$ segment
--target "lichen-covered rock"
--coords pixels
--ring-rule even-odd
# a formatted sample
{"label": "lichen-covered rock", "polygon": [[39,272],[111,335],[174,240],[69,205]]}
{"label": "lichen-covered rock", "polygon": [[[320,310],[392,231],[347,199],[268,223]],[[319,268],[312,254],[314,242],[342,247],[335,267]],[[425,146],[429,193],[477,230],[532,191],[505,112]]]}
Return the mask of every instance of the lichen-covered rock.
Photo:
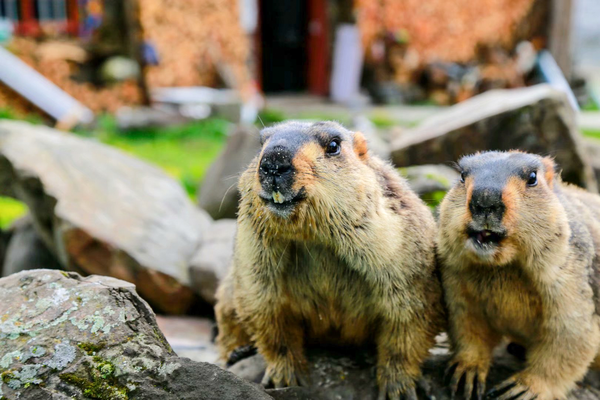
{"label": "lichen-covered rock", "polygon": [[34,226],[44,243],[67,269],[85,273],[111,276],[135,283],[140,294],[155,307],[165,312],[180,313],[187,311],[195,301],[194,293],[189,287],[188,263],[201,242],[201,216],[179,183],[169,177],[161,170],[109,146],[45,127],[12,121],[0,121],[0,194],[14,197],[26,203],[34,220]]}
{"label": "lichen-covered rock", "polygon": [[537,85],[527,88],[489,91],[432,116],[413,129],[404,131],[392,141],[392,161],[399,167],[437,163],[442,164],[457,161],[461,156],[483,150],[507,150],[518,149],[538,154],[554,156],[562,171],[562,176],[565,181],[596,191],[598,186],[581,144],[581,137],[577,128],[575,113],[568,101],[565,94],[547,85]]}
{"label": "lichen-covered rock", "polygon": [[84,278],[75,273],[49,270],[34,270],[17,273],[0,280],[0,398],[13,399],[154,399],[270,399],[264,391],[211,364],[193,362],[188,359],[177,357],[157,327],[154,315],[148,304],[137,295],[132,284],[109,277],[92,276]]}

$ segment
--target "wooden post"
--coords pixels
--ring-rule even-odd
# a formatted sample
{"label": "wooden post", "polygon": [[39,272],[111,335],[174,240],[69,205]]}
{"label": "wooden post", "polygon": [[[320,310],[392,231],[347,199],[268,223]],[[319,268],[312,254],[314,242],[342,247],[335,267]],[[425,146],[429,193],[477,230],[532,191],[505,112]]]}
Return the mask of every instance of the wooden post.
{"label": "wooden post", "polygon": [[308,8],[309,18],[307,52],[308,50],[308,87],[310,92],[314,94],[323,96],[327,94],[329,89],[329,29],[326,0],[308,0]]}
{"label": "wooden post", "polygon": [[36,35],[39,31],[39,25],[35,18],[34,0],[21,0],[20,4],[21,6],[20,13],[21,11],[21,21],[17,28],[17,33],[25,35]]}
{"label": "wooden post", "polygon": [[128,51],[130,57],[137,62],[140,68],[140,72],[138,80],[138,86],[141,92],[141,100],[142,104],[148,106],[151,104],[151,100],[146,79],[146,64],[143,55],[143,50],[142,46],[144,42],[144,37],[143,28],[141,24],[140,3],[138,0],[127,0],[123,1],[127,35]]}
{"label": "wooden post", "polygon": [[70,35],[78,36],[80,31],[79,12],[79,7],[78,0],[67,0],[67,30]]}
{"label": "wooden post", "polygon": [[551,0],[550,25],[548,31],[548,48],[567,79],[569,81],[571,77],[572,55],[571,42],[572,20],[572,12],[573,0]]}

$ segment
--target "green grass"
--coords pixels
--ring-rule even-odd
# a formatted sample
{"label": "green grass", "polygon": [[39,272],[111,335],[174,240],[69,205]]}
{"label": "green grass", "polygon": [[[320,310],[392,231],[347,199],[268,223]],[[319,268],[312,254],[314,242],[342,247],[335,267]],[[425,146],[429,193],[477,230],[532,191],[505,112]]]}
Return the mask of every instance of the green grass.
{"label": "green grass", "polygon": [[599,106],[594,100],[590,98],[586,103],[582,105],[581,110],[584,111],[600,111],[600,107]]}
{"label": "green grass", "polygon": [[0,228],[5,229],[9,227],[13,221],[23,216],[27,213],[27,206],[23,203],[14,199],[6,197],[0,197]]}
{"label": "green grass", "polygon": [[12,109],[8,108],[0,108],[0,119],[19,120],[23,120],[30,123],[35,124],[39,124],[43,123],[43,119],[38,115],[32,114],[28,115],[23,118],[19,117]]}
{"label": "green grass", "polygon": [[224,141],[213,138],[191,138],[178,140],[168,139],[155,139],[144,141],[113,137],[102,141],[105,143],[121,149],[135,156],[161,167],[167,174],[180,181],[192,198],[196,197],[199,183],[203,180],[208,168],[221,150]]}
{"label": "green grass", "polygon": [[600,140],[600,130],[588,130],[584,129],[583,128],[582,133],[584,136]]}
{"label": "green grass", "polygon": [[332,121],[336,121],[344,125],[348,125],[351,121],[351,118],[345,113],[333,113],[325,111],[324,112],[314,111],[301,111],[296,113],[288,114],[278,109],[264,109],[259,113],[259,117],[256,122],[256,125],[260,128],[267,126],[290,119],[311,120],[316,121],[323,120]]}
{"label": "green grass", "polygon": [[390,128],[398,124],[386,113],[382,111],[378,112],[376,112],[369,116],[371,121],[376,127],[381,129]]}
{"label": "green grass", "polygon": [[192,199],[196,198],[199,184],[203,180],[207,170],[225,145],[226,135],[229,125],[226,121],[218,119],[210,119],[183,125],[157,129],[138,130],[123,132],[117,132],[111,117],[102,117],[96,135],[101,142],[113,146],[160,167],[169,175],[180,181]]}

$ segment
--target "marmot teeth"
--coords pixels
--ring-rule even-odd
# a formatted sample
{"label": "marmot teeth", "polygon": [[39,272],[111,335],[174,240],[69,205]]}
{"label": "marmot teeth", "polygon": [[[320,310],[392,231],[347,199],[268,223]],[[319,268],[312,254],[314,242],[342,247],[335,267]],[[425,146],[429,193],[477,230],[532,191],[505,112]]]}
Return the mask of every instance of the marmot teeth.
{"label": "marmot teeth", "polygon": [[278,191],[272,193],[273,200],[275,203],[282,204],[284,201],[284,196]]}

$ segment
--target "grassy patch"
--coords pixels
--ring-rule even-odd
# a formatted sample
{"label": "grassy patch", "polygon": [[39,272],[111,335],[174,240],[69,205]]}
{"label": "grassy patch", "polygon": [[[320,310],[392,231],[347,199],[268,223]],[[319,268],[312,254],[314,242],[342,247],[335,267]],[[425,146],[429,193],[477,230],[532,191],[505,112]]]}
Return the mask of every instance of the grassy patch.
{"label": "grassy patch", "polygon": [[33,114],[29,114],[24,117],[20,116],[11,109],[9,108],[0,108],[0,119],[19,120],[23,120],[30,123],[35,124],[39,124],[43,123],[43,119],[38,115]]}
{"label": "grassy patch", "polygon": [[0,197],[0,228],[4,229],[8,228],[13,221],[23,216],[27,213],[27,206],[23,203],[19,201],[6,197]]}
{"label": "grassy patch", "polygon": [[262,128],[264,123],[264,126],[269,126],[276,123],[282,122],[286,120],[286,116],[284,112],[280,110],[274,109],[264,109],[258,113],[258,117],[256,123],[259,128]]}
{"label": "grassy patch", "polygon": [[432,209],[434,209],[440,205],[446,194],[446,192],[444,191],[437,191],[429,193],[428,193],[421,196],[422,200]]}
{"label": "grassy patch", "polygon": [[384,112],[375,112],[377,113],[373,113],[370,117],[371,122],[377,127],[381,129],[390,128],[398,124],[386,113]]}
{"label": "grassy patch", "polygon": [[340,113],[324,111],[323,112],[311,110],[309,111],[301,111],[287,114],[283,111],[276,109],[265,109],[259,113],[259,117],[256,122],[257,126],[262,129],[263,126],[268,126],[291,119],[296,120],[323,121],[336,121],[344,125],[349,126],[351,119],[347,113]]}
{"label": "grassy patch", "polygon": [[600,107],[599,106],[594,100],[590,98],[586,103],[582,105],[581,110],[584,111],[600,111]]}
{"label": "grassy patch", "polygon": [[207,170],[225,145],[227,132],[229,125],[226,121],[218,119],[210,119],[179,126],[120,132],[116,130],[113,119],[109,117],[102,117],[99,122],[99,127],[96,135],[101,142],[118,148],[139,158],[161,167],[167,174],[180,181],[192,199],[196,197],[199,183],[203,180]]}
{"label": "grassy patch", "polygon": [[600,140],[600,130],[584,130],[586,129],[582,130],[582,134],[587,137],[598,139]]}

